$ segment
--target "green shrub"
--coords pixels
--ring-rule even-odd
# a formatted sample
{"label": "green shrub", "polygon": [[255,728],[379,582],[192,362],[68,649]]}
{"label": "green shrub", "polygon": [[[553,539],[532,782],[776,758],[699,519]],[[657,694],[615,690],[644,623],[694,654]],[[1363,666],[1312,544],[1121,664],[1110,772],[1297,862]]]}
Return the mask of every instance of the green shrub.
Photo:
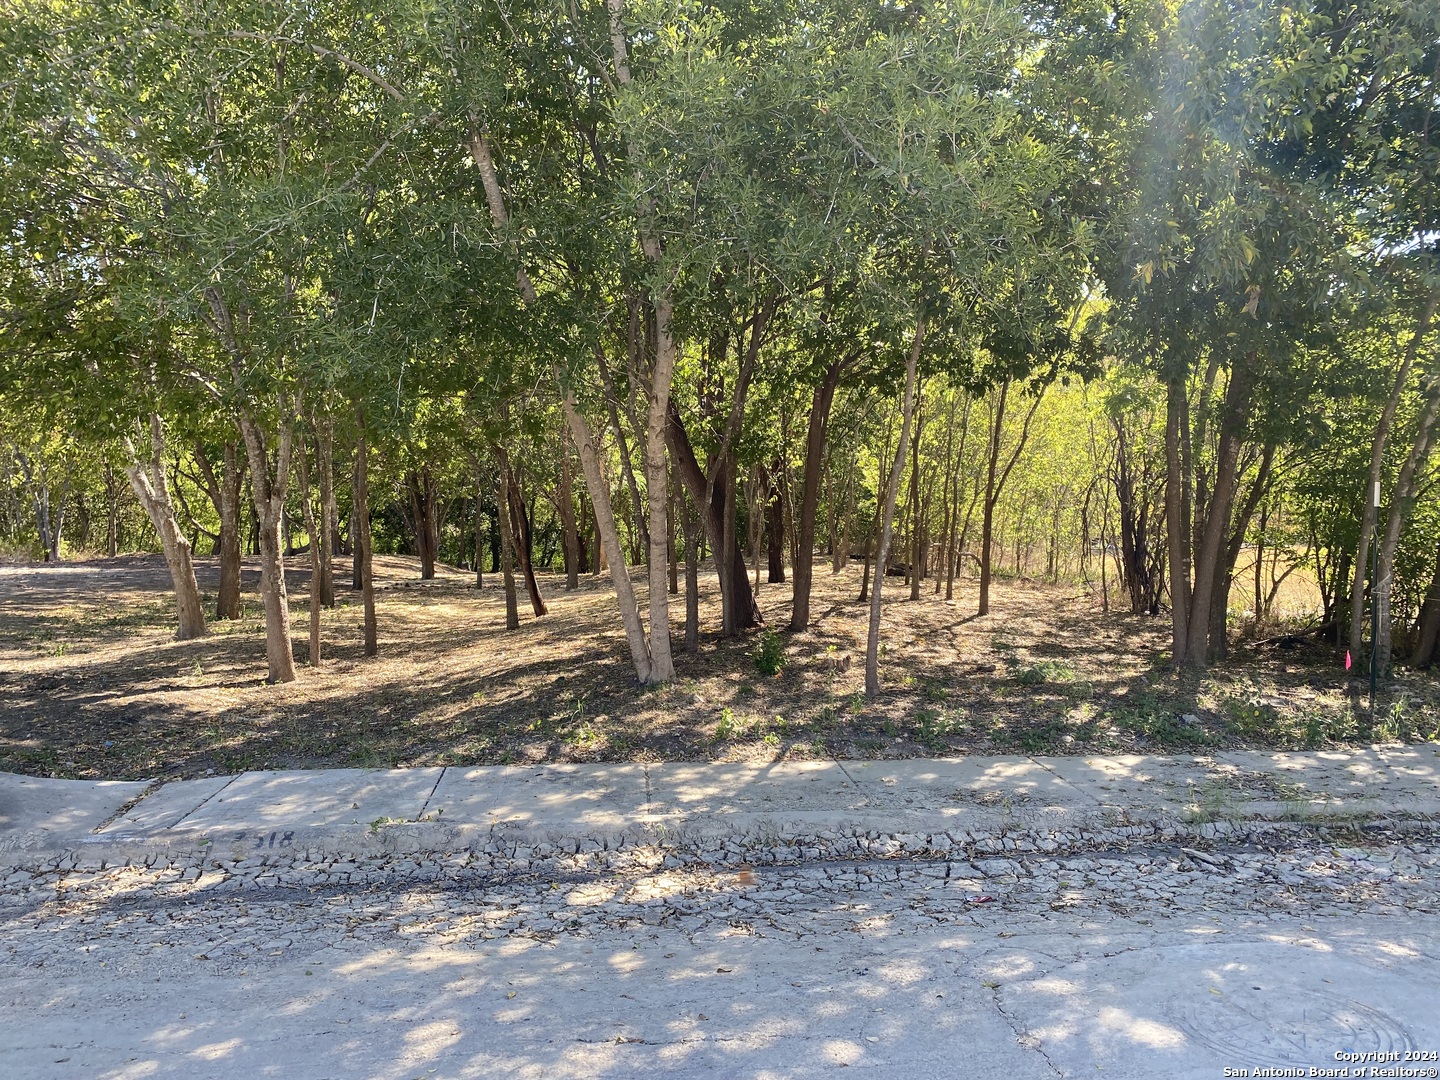
{"label": "green shrub", "polygon": [[785,657],[783,644],[778,634],[772,631],[766,631],[762,636],[756,648],[753,656],[756,668],[762,675],[769,676],[779,675],[785,664]]}

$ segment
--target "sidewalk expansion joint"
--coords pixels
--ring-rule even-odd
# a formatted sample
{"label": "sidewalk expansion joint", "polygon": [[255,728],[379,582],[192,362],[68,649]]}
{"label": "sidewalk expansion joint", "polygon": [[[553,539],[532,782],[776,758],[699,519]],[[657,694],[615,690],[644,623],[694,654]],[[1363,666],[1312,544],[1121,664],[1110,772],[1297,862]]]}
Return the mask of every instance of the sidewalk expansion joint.
{"label": "sidewalk expansion joint", "polygon": [[106,818],[91,829],[91,834],[98,834],[112,823],[127,814],[149,795],[163,785],[163,780],[157,778],[151,780],[144,790],[125,802]]}
{"label": "sidewalk expansion joint", "polygon": [[845,767],[844,762],[835,757],[834,761],[848,781],[856,788],[860,790],[861,786],[848,771]]}
{"label": "sidewalk expansion joint", "polygon": [[448,770],[448,766],[441,768],[440,772],[435,782],[423,803],[417,816],[417,820],[423,820],[430,802]]}
{"label": "sidewalk expansion joint", "polygon": [[1064,786],[1090,800],[1093,805],[1100,807],[1106,805],[1088,790],[1088,784],[1076,784],[1067,780],[1058,772],[1043,761],[1031,755],[1027,755],[1026,759],[1052,775]]}
{"label": "sidewalk expansion joint", "polygon": [[192,808],[184,812],[172,823],[165,828],[169,829],[176,828],[189,817],[196,813],[212,799],[224,792],[246,773],[241,773],[233,776],[223,785],[208,795]]}

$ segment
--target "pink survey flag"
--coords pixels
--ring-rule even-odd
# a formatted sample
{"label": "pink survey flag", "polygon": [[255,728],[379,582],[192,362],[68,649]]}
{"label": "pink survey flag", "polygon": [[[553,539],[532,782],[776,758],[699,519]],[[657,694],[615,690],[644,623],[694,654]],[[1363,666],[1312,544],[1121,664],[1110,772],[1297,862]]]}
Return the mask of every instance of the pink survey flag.
{"label": "pink survey flag", "polygon": [[1345,668],[1347,671],[1351,669],[1352,663],[1352,659],[1350,651],[1347,648],[1345,659]]}

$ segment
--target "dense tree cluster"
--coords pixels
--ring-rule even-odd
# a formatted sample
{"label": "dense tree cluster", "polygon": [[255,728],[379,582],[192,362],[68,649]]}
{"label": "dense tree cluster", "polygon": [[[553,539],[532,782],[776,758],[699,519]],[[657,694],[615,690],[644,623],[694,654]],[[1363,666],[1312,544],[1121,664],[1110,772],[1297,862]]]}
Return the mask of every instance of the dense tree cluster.
{"label": "dense tree cluster", "polygon": [[[17,0],[0,25],[0,540],[34,555],[161,548],[173,574],[180,637],[239,613],[241,557],[259,556],[270,680],[296,678],[283,565],[302,552],[312,568],[309,660],[320,662],[322,609],[335,602],[334,554],[353,555],[369,654],[381,645],[369,568],[376,551],[502,575],[510,627],[547,612],[536,569],[610,575],[637,679],[658,684],[675,676],[669,597],[685,595],[684,647],[696,649],[700,562],[713,560],[727,636],[758,625],[757,588],[793,574],[792,630],[808,627],[812,574],[863,559],[871,616],[866,689],[877,693],[882,583],[902,575],[913,599],[977,579],[980,615],[996,572],[1096,581],[1104,603],[1171,619],[1174,664],[1201,668],[1224,657],[1236,594],[1259,623],[1289,573],[1314,577],[1331,641],[1365,657],[1372,590],[1378,665],[1431,662],[1440,638],[1440,517],[1431,498],[1440,389],[1440,6],[1433,0],[1141,0],[990,0],[653,3],[649,0],[237,3]],[[191,564],[196,548],[221,559],[222,587],[207,612]]]}

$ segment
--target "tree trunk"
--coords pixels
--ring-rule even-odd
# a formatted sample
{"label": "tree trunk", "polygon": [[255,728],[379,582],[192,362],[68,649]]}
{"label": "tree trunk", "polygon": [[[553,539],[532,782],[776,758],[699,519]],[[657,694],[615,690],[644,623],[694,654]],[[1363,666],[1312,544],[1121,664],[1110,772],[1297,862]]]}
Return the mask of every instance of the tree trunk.
{"label": "tree trunk", "polygon": [[911,458],[910,495],[911,517],[910,572],[910,601],[918,601],[920,597],[920,586],[924,571],[924,551],[925,537],[920,492],[921,481],[919,452],[921,446],[926,411],[922,392],[917,403],[914,437],[910,446]]}
{"label": "tree trunk", "polygon": [[508,497],[508,523],[511,542],[512,564],[518,564],[524,580],[534,616],[539,617],[547,614],[548,610],[539,589],[533,566],[533,532],[520,487],[507,453],[499,449],[497,454]]}
{"label": "tree trunk", "polygon": [[[645,629],[641,622],[637,601],[621,549],[618,529],[610,497],[610,488],[603,475],[598,451],[588,425],[576,406],[572,392],[562,384],[562,407],[580,459],[595,516],[597,541],[608,559],[610,571],[616,590],[617,604],[638,681],[643,684],[649,681],[651,661]],[[601,560],[598,554],[595,561],[597,574],[600,569]]]}
{"label": "tree trunk", "polygon": [[924,338],[924,319],[920,316],[917,320],[913,345],[907,357],[904,392],[902,404],[902,426],[899,441],[891,468],[880,513],[881,519],[880,541],[875,561],[876,568],[874,586],[871,594],[867,642],[865,679],[867,700],[873,701],[879,693],[878,658],[882,604],[882,589],[892,532],[894,511],[910,435],[910,426],[914,409],[918,361]]}
{"label": "tree trunk", "polygon": [[1372,630],[1376,640],[1376,671],[1383,675],[1389,673],[1392,646],[1391,603],[1394,563],[1402,526],[1410,514],[1414,498],[1416,477],[1428,457],[1433,438],[1435,421],[1440,413],[1440,384],[1431,383],[1419,421],[1414,442],[1401,468],[1389,505],[1385,530],[1376,562],[1376,579],[1372,586],[1376,591],[1376,625]]}
{"label": "tree trunk", "polygon": [[990,588],[992,577],[992,558],[994,509],[998,498],[996,481],[1000,454],[1000,444],[1005,407],[1010,383],[1007,378],[1001,385],[993,415],[990,435],[984,499],[982,507],[982,523],[978,614],[984,616],[990,613]]}
{"label": "tree trunk", "polygon": [[682,510],[682,521],[686,568],[685,646],[687,653],[695,656],[698,652],[698,618],[699,596],[698,585],[700,529],[694,510],[684,492],[678,494]]}
{"label": "tree trunk", "polygon": [[[359,495],[352,495],[352,503],[350,533],[352,537],[352,545],[355,549],[352,558],[352,590],[363,591],[363,582],[358,520],[361,515]],[[352,492],[358,492],[363,483],[368,492],[368,478],[362,482],[361,474],[368,471],[368,463],[361,460],[362,457],[358,442],[352,477]],[[367,532],[369,527],[368,516],[368,497],[365,512],[367,519],[365,524]]]}
{"label": "tree trunk", "polygon": [[362,593],[363,617],[363,654],[367,657],[378,656],[378,625],[375,602],[373,571],[373,543],[369,517],[368,494],[368,449],[363,411],[357,402],[355,408],[358,431],[354,474],[353,505],[351,520],[354,572]]}
{"label": "tree trunk", "polygon": [[433,580],[435,576],[438,542],[438,524],[436,511],[437,497],[436,487],[427,463],[419,471],[411,470],[405,475],[406,487],[410,502],[417,554],[419,558],[421,580]]}
{"label": "tree trunk", "polygon": [[311,478],[306,446],[301,445],[297,460],[301,502],[304,525],[310,539],[310,567],[311,573],[309,589],[309,645],[308,658],[310,666],[318,668],[321,658],[322,552],[327,545],[322,529],[318,524],[311,492]]}
{"label": "tree trunk", "polygon": [[1209,629],[1212,619],[1211,604],[1224,574],[1217,573],[1228,533],[1235,488],[1238,459],[1250,397],[1250,388],[1254,373],[1254,353],[1249,353],[1232,369],[1225,399],[1213,488],[1209,500],[1200,547],[1195,554],[1195,575],[1189,615],[1185,661],[1191,668],[1204,668],[1209,662]]}
{"label": "tree trunk", "polygon": [[667,559],[669,575],[669,594],[679,595],[679,551],[677,543],[677,534],[679,506],[678,484],[672,470],[667,487],[669,495],[667,514]]}
{"label": "tree trunk", "polygon": [[515,543],[511,520],[510,490],[508,469],[503,460],[499,469],[499,487],[497,493],[497,503],[499,510],[499,528],[501,536],[501,568],[504,591],[506,630],[519,630],[518,604],[514,571],[514,557]]}
{"label": "tree trunk", "polygon": [[240,412],[239,421],[249,461],[252,498],[259,520],[259,538],[261,570],[260,590],[264,607],[266,632],[267,682],[275,683],[295,681],[296,675],[290,631],[289,607],[284,572],[281,536],[286,487],[291,464],[293,431],[282,400],[275,464],[272,471],[266,437],[257,420],[247,411]]}
{"label": "tree trunk", "polygon": [[786,579],[784,559],[785,530],[784,525],[784,508],[781,489],[776,480],[784,464],[777,461],[771,471],[761,472],[762,482],[761,496],[764,501],[767,538],[768,542],[767,581],[771,583],[784,583]]}
{"label": "tree trunk", "polygon": [[872,550],[879,527],[880,516],[877,512],[874,528],[867,530],[864,551],[861,588],[857,599],[860,604],[868,601],[871,573]]}
{"label": "tree trunk", "polygon": [[483,481],[477,484],[475,499],[474,528],[475,532],[474,541],[474,565],[477,589],[483,588],[483,568],[485,532],[484,527],[483,502]]}
{"label": "tree trunk", "polygon": [[175,593],[177,616],[176,640],[190,640],[207,634],[203,606],[194,572],[190,545],[179,527],[170,498],[164,459],[164,427],[158,412],[150,415],[150,452],[148,461],[142,461],[132,440],[124,440],[128,458],[125,471],[133,489],[159,535]]}
{"label": "tree trunk", "polygon": [[1176,377],[1167,382],[1166,447],[1167,459],[1166,482],[1166,522],[1170,569],[1172,624],[1172,666],[1183,665],[1189,649],[1190,571],[1187,538],[1190,526],[1185,513],[1185,475],[1183,471],[1181,447],[1181,431],[1188,426],[1188,420],[1183,382]]}
{"label": "tree trunk", "polygon": [[[835,390],[839,385],[845,360],[833,360],[811,395],[811,410],[805,434],[805,474],[801,481],[801,518],[795,544],[795,601],[791,607],[791,630],[798,632],[809,627],[809,601],[815,578],[815,515],[819,509],[819,487],[824,473],[825,445],[829,431],[829,413],[835,404]],[[842,565],[833,553],[831,558],[837,571]]]}
{"label": "tree trunk", "polygon": [[711,482],[695,456],[677,409],[672,408],[667,434],[667,442],[674,467],[697,509],[714,556],[722,603],[722,636],[730,637],[763,622],[747,576],[744,555],[736,529],[734,462],[731,455],[717,469]]}
{"label": "tree trunk", "polygon": [[316,436],[320,506],[319,535],[317,539],[321,549],[320,568],[320,599],[323,606],[332,610],[335,606],[334,565],[335,542],[338,532],[338,510],[335,496],[333,450],[333,425],[331,419],[327,416],[317,421]]}
{"label": "tree trunk", "polygon": [[104,466],[104,481],[106,493],[107,522],[106,541],[107,556],[113,558],[118,555],[119,545],[119,501],[120,487],[110,461],[107,459]]}
{"label": "tree trunk", "polygon": [[[1215,590],[1212,594],[1207,659],[1212,664],[1223,660],[1228,654],[1228,642],[1227,629],[1229,596],[1237,563],[1244,544],[1245,534],[1260,502],[1268,488],[1275,450],[1274,444],[1267,443],[1264,447],[1258,469],[1245,500],[1234,514],[1228,542],[1217,565]],[[1228,495],[1232,501],[1238,481],[1238,475]],[[1257,552],[1257,572],[1260,562]]]}
{"label": "tree trunk", "polygon": [[[578,449],[596,517],[597,533],[610,561],[618,605],[637,675],[642,683],[668,681],[674,674],[669,655],[668,616],[659,630],[664,639],[664,663],[657,666],[640,620],[632,586],[622,554],[607,484],[600,467],[599,455],[587,424],[579,412],[561,371],[554,372],[561,387],[562,408]],[[472,155],[479,169],[493,222],[502,227],[508,219],[487,138],[476,129],[470,137]],[[656,455],[663,474],[666,413],[675,356],[670,353],[668,369],[660,359],[652,382],[651,435],[655,435],[657,405],[662,407],[658,419],[661,454]],[[621,9],[618,0],[610,4],[610,19],[617,76],[623,82],[629,81],[624,32],[620,19]],[[522,264],[517,270],[517,286],[527,307],[536,303],[536,292]],[[658,261],[660,248],[641,229],[641,238],[647,257]],[[669,337],[669,310],[666,306],[664,332]],[[652,588],[651,602],[652,624],[657,599]],[[666,597],[662,588],[657,602],[665,605]],[[663,488],[655,494],[663,501]]]}
{"label": "tree trunk", "polygon": [[560,438],[560,477],[557,501],[562,522],[562,533],[566,578],[565,591],[574,591],[578,589],[578,575],[580,571],[581,547],[576,521],[571,467],[566,432],[562,430]]}
{"label": "tree trunk", "polygon": [[[837,574],[848,566],[850,551],[850,530],[855,508],[855,498],[854,483],[856,467],[855,455],[851,455],[848,459],[839,507],[831,508],[831,518],[839,517],[838,525],[835,531],[838,535],[832,543],[832,574]],[[803,494],[802,496],[802,535],[803,531]],[[807,444],[807,474],[809,469]],[[806,615],[808,620],[808,595]]]}
{"label": "tree trunk", "polygon": [[1380,482],[1384,455],[1397,409],[1419,348],[1440,305],[1440,292],[1432,292],[1427,299],[1393,382],[1391,391],[1376,426],[1366,484],[1362,496],[1361,526],[1353,571],[1349,633],[1350,652],[1355,657],[1361,656],[1364,614],[1363,596],[1372,533],[1377,522],[1377,510],[1372,494]]}
{"label": "tree trunk", "polygon": [[220,521],[216,547],[220,562],[220,576],[216,607],[216,619],[236,619],[240,618],[241,570],[240,508],[242,503],[243,465],[234,440],[224,442],[221,469],[218,477],[202,446],[197,444],[194,449],[195,461]]}
{"label": "tree trunk", "polygon": [[[1001,430],[1010,381],[1003,382],[996,410],[986,477],[986,491],[983,510],[979,615],[986,615],[989,611],[989,589],[992,572],[993,517],[995,507],[1006,483],[1028,440],[1028,432],[1043,395],[1038,392],[1025,417],[1020,433],[1009,459],[997,475]],[[1017,574],[1019,571],[1019,530],[1017,526]]]}
{"label": "tree trunk", "polygon": [[1440,550],[1436,551],[1434,571],[1419,613],[1417,642],[1411,656],[1411,662],[1414,667],[1429,668],[1435,660],[1437,642],[1440,642]]}

